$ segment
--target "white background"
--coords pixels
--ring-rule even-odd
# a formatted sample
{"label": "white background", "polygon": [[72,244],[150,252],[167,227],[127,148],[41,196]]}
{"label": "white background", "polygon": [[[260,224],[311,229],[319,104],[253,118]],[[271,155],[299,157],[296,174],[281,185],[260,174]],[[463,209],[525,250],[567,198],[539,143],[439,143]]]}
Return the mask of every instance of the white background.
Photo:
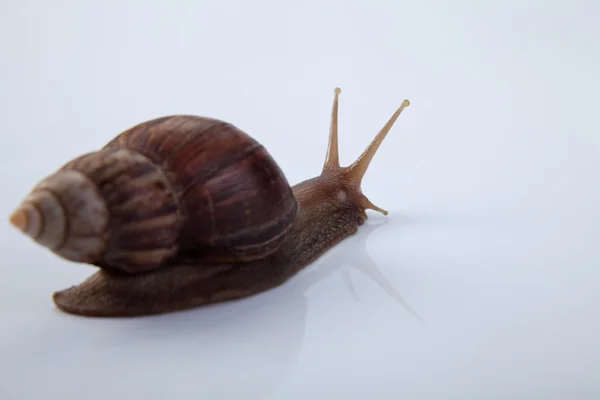
{"label": "white background", "polygon": [[[2,259],[0,274],[0,399],[43,399],[566,399],[600,399],[600,132],[597,113],[600,88],[600,6],[594,1],[233,1],[14,1],[0,4],[1,213]],[[83,319],[58,312],[50,301],[52,292],[79,283],[94,271],[91,267],[64,262],[8,225],[8,215],[34,184],[74,156],[100,147],[119,132],[139,122],[166,114],[189,113],[225,119],[244,129],[267,147],[293,184],[319,173],[325,155],[333,89],[340,85],[340,147],[342,164],[352,163],[405,97],[413,103],[402,114],[371,165],[362,188],[375,204],[390,210],[388,218],[370,212],[369,224],[280,288],[242,301],[167,316],[127,320]]]}

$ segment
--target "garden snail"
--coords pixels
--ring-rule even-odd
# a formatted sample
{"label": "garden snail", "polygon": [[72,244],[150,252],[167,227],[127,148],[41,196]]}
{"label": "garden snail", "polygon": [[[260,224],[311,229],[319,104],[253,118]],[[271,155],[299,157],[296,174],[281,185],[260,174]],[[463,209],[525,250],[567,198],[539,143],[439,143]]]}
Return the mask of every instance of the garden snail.
{"label": "garden snail", "polygon": [[138,316],[172,312],[217,302],[242,298],[279,286],[345,238],[355,233],[367,218],[366,210],[371,209],[387,215],[387,211],[377,207],[361,191],[361,181],[376,151],[409,101],[405,100],[357,160],[348,167],[340,167],[338,152],[338,100],[341,89],[335,88],[329,142],[321,175],[291,186],[281,169],[262,145],[237,127],[220,120],[188,115],[174,115],[143,122],[119,134],[101,149],[75,158],[38,183],[10,216],[11,224],[65,260],[97,266],[98,270],[79,285],[54,293],[53,301],[61,311],[83,316]]}

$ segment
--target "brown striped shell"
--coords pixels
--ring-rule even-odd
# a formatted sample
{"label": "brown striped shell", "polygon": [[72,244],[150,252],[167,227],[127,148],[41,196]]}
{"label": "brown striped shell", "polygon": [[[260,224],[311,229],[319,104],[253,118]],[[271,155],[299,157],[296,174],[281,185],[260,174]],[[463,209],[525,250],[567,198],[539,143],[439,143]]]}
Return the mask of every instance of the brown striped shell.
{"label": "brown striped shell", "polygon": [[141,123],[118,135],[99,151],[83,155],[67,163],[58,171],[38,184],[21,205],[20,221],[24,231],[57,254],[72,261],[89,263],[129,273],[148,271],[165,265],[175,257],[183,255],[205,262],[247,261],[263,257],[274,252],[282,243],[298,212],[298,205],[286,177],[264,147],[244,132],[232,125],[219,120],[181,115],[161,118]]}

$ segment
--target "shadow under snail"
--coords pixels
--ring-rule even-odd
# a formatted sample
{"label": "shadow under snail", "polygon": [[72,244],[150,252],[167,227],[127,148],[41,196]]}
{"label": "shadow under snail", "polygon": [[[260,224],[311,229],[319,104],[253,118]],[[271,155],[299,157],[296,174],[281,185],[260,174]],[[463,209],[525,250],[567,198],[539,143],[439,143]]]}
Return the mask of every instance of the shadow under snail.
{"label": "shadow under snail", "polygon": [[262,145],[232,124],[219,120],[189,115],[173,115],[146,121],[122,132],[100,149],[75,158],[38,183],[10,216],[11,224],[57,255],[69,261],[97,266],[98,270],[80,284],[53,294],[53,301],[61,311],[82,316],[111,317],[139,316],[174,312],[207,304],[247,297],[279,286],[345,238],[355,233],[367,218],[366,209],[388,213],[376,206],[362,193],[361,182],[376,151],[409,101],[405,100],[370,144],[352,165],[340,167],[338,151],[338,101],[340,89],[336,87],[332,111],[329,142],[321,175],[291,186],[281,169]]}

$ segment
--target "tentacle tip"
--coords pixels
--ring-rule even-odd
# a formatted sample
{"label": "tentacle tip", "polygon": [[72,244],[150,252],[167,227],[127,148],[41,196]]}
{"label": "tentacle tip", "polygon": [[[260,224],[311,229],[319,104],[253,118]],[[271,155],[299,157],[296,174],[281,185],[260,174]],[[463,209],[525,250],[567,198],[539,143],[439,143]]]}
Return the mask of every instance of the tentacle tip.
{"label": "tentacle tip", "polygon": [[386,216],[390,213],[387,210],[379,208],[380,207],[372,206],[371,209],[382,214],[382,215]]}
{"label": "tentacle tip", "polygon": [[340,94],[341,93],[341,89],[340,87],[336,87],[334,90],[335,95],[336,94]]}
{"label": "tentacle tip", "polygon": [[408,99],[404,99],[406,100],[403,100],[402,105],[403,107],[407,107],[411,104],[409,100]]}
{"label": "tentacle tip", "polygon": [[364,208],[372,210],[380,213],[386,216],[388,215],[388,211],[377,206],[370,201],[367,197],[363,195],[362,203]]}

